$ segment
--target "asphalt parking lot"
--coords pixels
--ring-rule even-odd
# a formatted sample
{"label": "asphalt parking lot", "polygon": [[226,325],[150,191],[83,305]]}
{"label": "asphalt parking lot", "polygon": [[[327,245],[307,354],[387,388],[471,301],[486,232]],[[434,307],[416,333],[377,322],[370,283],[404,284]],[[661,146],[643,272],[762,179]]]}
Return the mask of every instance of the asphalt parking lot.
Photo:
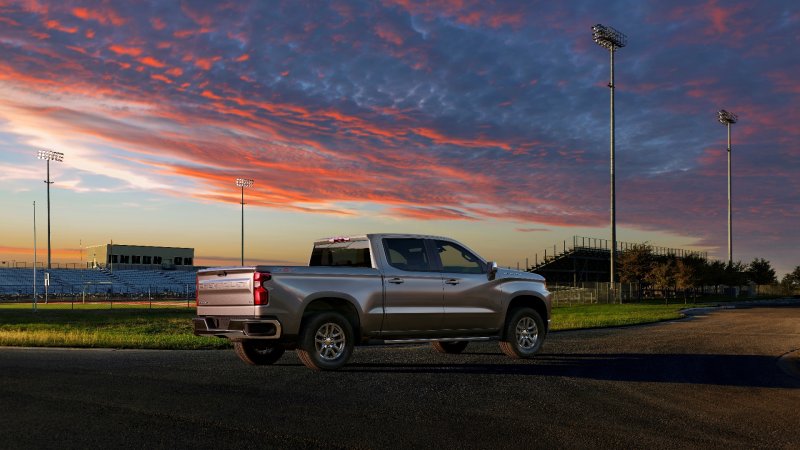
{"label": "asphalt parking lot", "polygon": [[800,307],[763,307],[702,312],[690,319],[638,327],[552,333],[538,359],[520,362],[503,357],[496,343],[471,344],[463,355],[439,355],[428,346],[359,348],[344,371],[317,374],[303,367],[291,352],[272,367],[247,367],[230,351],[181,351],[38,349],[0,348],[0,434],[3,448],[433,448],[744,448],[800,448],[800,379],[790,374],[800,366],[796,352],[800,347]]}

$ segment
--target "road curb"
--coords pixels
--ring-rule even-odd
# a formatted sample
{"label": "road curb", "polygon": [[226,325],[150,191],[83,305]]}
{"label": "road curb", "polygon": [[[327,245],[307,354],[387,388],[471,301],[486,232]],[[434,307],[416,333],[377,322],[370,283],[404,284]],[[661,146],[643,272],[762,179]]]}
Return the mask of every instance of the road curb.
{"label": "road curb", "polygon": [[800,349],[790,352],[785,354],[780,357],[778,361],[778,365],[784,373],[793,377],[800,378]]}
{"label": "road curb", "polygon": [[696,312],[703,313],[722,310],[733,309],[744,309],[758,307],[783,306],[800,306],[800,300],[792,298],[779,298],[781,299],[758,300],[737,301],[727,302],[719,302],[713,303],[708,306],[702,306],[687,308],[679,311],[688,315],[692,312]]}

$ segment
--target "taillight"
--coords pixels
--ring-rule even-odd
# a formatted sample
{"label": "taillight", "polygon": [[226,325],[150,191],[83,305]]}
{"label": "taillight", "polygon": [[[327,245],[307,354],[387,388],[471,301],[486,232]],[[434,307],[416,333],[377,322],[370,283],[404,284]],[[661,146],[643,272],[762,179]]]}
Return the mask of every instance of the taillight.
{"label": "taillight", "polygon": [[271,279],[271,274],[268,272],[259,272],[255,271],[253,275],[253,283],[254,287],[253,291],[254,303],[256,305],[268,305],[269,301],[269,291],[264,287],[265,283]]}

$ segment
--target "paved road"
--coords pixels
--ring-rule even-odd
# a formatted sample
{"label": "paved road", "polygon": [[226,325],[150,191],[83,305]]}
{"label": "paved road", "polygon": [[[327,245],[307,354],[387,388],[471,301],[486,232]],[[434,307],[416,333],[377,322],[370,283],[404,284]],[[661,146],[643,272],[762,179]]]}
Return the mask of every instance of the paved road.
{"label": "paved road", "polygon": [[423,346],[358,349],[346,370],[334,373],[314,373],[302,367],[292,353],[272,367],[250,367],[239,362],[231,351],[175,351],[30,349],[0,348],[0,448],[168,448],[600,448],[800,448],[800,379],[788,375],[778,366],[779,357],[800,348],[800,307],[723,310],[702,314],[687,320],[631,328],[552,333],[542,355],[534,361],[517,362],[503,357],[495,343],[472,344],[463,355],[440,355]]}

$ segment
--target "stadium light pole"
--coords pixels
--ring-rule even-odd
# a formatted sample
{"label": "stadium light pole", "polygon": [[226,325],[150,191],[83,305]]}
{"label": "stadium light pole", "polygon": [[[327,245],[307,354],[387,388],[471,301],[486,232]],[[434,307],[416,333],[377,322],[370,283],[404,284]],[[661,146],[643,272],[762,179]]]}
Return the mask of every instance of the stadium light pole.
{"label": "stadium light pole", "polygon": [[63,153],[49,150],[38,150],[38,158],[41,159],[46,160],[47,164],[47,179],[44,181],[47,186],[47,222],[48,248],[47,269],[51,269],[51,247],[50,214],[50,185],[54,183],[50,181],[50,161],[62,162],[64,154]]}
{"label": "stadium light pole", "polygon": [[732,199],[731,176],[731,125],[738,121],[738,116],[723,109],[718,112],[718,121],[726,126],[727,130],[727,201],[728,213],[727,217],[728,233],[728,263],[729,267],[732,266]]}
{"label": "stadium light pole", "polygon": [[244,266],[244,204],[244,187],[252,187],[254,183],[253,179],[236,178],[236,186],[241,187],[241,265]]}
{"label": "stadium light pole", "polygon": [[610,81],[608,85],[610,89],[610,210],[611,232],[610,271],[610,278],[611,288],[615,290],[615,269],[616,247],[617,243],[616,236],[615,197],[615,115],[614,92],[615,88],[614,73],[614,54],[617,49],[625,46],[627,42],[627,36],[612,27],[597,24],[592,27],[592,37],[595,43],[609,50],[610,56]]}

